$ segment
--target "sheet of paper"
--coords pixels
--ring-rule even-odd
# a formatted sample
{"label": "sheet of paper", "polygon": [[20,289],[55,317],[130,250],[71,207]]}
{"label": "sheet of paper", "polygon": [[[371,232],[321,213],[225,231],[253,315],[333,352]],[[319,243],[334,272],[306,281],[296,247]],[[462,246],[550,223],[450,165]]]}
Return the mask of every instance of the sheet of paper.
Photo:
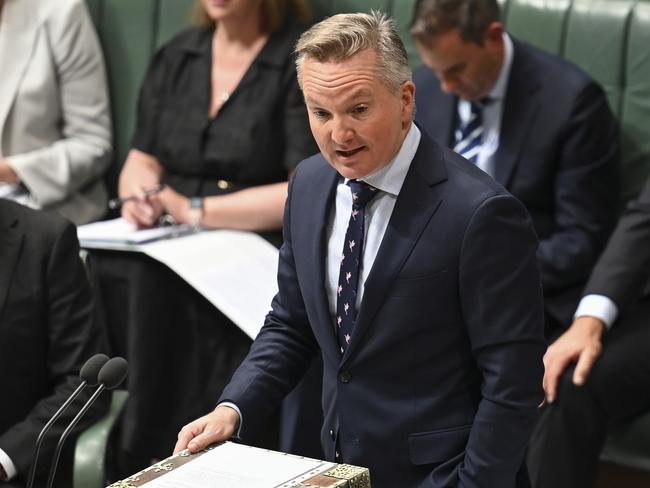
{"label": "sheet of paper", "polygon": [[277,292],[277,272],[278,250],[272,245],[255,233],[241,231],[213,230],[171,240],[158,241],[141,246],[141,251],[168,266],[198,291],[247,334],[254,339],[262,326],[265,316],[269,311],[272,298]]}
{"label": "sheet of paper", "polygon": [[106,248],[113,244],[118,246],[118,249],[129,249],[128,245],[134,245],[141,244],[167,238],[176,237],[189,233],[193,230],[191,226],[187,225],[165,226],[138,230],[136,226],[122,218],[112,219],[84,225],[78,227],[77,231],[79,240],[82,247],[91,248]]}
{"label": "sheet of paper", "polygon": [[275,452],[227,442],[201,456],[145,484],[146,488],[286,488],[332,467],[332,463]]}

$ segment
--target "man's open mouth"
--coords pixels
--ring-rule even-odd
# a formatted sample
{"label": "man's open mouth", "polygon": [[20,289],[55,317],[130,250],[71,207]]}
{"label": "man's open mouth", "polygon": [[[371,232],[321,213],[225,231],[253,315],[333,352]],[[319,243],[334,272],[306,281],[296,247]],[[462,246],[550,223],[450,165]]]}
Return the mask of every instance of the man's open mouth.
{"label": "man's open mouth", "polygon": [[335,152],[339,155],[345,157],[349,157],[359,152],[365,148],[365,146],[362,146],[348,151],[338,150]]}

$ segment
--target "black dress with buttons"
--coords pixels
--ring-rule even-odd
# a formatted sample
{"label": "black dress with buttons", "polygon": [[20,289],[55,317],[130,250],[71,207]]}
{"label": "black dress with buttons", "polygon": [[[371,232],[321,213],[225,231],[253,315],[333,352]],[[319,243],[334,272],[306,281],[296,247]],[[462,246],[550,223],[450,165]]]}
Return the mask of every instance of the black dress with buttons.
{"label": "black dress with buttons", "polygon": [[[290,170],[300,161],[317,151],[310,129],[291,54],[300,29],[288,23],[270,38],[214,119],[209,119],[212,30],[191,29],[180,34],[160,49],[153,60],[142,86],[132,147],[156,157],[164,169],[164,182],[187,197],[219,195],[258,185],[285,181]],[[123,474],[143,467],[152,459],[169,456],[181,426],[213,409],[222,389],[247,352],[252,341],[204,298],[167,267],[139,253],[93,251],[89,259],[99,297],[99,304],[115,353],[125,356],[130,362],[128,385],[130,396],[120,432],[120,449],[127,454],[122,461]],[[278,245],[282,236],[276,232],[265,236]]]}

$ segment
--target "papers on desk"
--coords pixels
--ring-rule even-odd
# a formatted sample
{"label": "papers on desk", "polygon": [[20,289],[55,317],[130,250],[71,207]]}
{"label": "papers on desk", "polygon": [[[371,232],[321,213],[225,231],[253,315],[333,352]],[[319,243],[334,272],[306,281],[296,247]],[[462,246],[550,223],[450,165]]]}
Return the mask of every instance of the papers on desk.
{"label": "papers on desk", "polygon": [[174,238],[174,226],[137,231],[124,225],[122,219],[101,222],[79,227],[77,231],[82,248],[141,252],[166,265],[192,286],[250,337],[254,339],[258,333],[270,308],[271,300],[277,292],[277,271],[278,249],[253,232],[222,230],[204,231]]}
{"label": "papers on desk", "polygon": [[230,442],[226,442],[195,454],[190,454],[185,451],[164,460],[108,488],[116,488],[126,486],[153,488],[294,488],[301,486],[326,487],[337,487],[354,486],[358,488],[370,488],[370,479],[368,469],[349,465],[344,465],[236,444]]}
{"label": "papers on desk", "polygon": [[312,471],[318,469],[322,470],[334,466],[328,462],[288,455],[278,452],[264,450],[227,442],[170,472],[147,483],[145,488],[193,488],[208,487],[231,488],[265,488],[285,486],[294,486],[290,482],[308,479]]}

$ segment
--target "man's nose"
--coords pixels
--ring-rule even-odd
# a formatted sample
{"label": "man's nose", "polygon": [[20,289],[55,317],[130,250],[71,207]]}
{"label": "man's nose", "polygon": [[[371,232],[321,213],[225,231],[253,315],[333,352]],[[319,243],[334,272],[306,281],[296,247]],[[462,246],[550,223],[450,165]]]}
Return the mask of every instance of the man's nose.
{"label": "man's nose", "polygon": [[354,135],[354,132],[349,122],[342,118],[334,119],[334,126],[332,132],[332,138],[334,142],[338,145],[344,145],[352,140]]}
{"label": "man's nose", "polygon": [[441,84],[441,89],[444,93],[449,94],[453,94],[455,93],[458,86],[458,84],[456,80],[452,78],[442,78],[440,82]]}

